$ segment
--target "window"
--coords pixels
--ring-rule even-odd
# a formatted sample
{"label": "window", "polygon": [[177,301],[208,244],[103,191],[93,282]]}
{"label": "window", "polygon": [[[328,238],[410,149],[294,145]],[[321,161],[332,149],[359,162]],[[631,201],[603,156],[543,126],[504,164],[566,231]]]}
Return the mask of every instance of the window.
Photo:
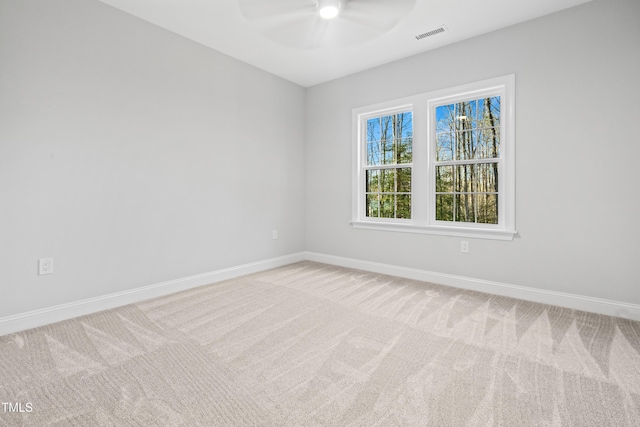
{"label": "window", "polygon": [[354,136],[353,196],[353,227],[361,228],[511,240],[515,234],[514,137],[514,75],[503,77],[360,108],[353,110]]}
{"label": "window", "polygon": [[401,111],[399,112],[387,112],[382,115],[377,114],[363,119],[363,123],[366,127],[366,163],[363,167],[365,175],[365,193],[366,203],[365,216],[369,218],[411,218],[411,194],[412,138],[413,132],[411,111]]}
{"label": "window", "polygon": [[434,182],[435,186],[435,218],[439,221],[498,224],[498,202],[499,190],[498,186],[500,154],[500,96],[489,97],[435,106],[435,134],[433,139],[435,146]]}

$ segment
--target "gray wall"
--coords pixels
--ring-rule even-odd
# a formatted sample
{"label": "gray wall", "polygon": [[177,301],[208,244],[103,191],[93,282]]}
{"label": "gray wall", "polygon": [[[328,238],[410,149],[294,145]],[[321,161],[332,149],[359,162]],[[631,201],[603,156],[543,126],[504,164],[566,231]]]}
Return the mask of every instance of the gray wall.
{"label": "gray wall", "polygon": [[[0,317],[98,296],[297,252],[304,249],[304,88],[230,58],[93,0],[0,0]],[[37,277],[37,258],[54,257],[54,275]],[[280,239],[272,240],[271,229],[278,228]]]}
{"label": "gray wall", "polygon": [[[0,317],[112,293],[304,250],[640,304],[637,273],[640,208],[636,173],[640,147],[636,131],[640,108],[640,2],[602,0],[308,89],[304,89],[92,0],[0,0]],[[368,104],[515,72],[517,76],[517,238],[510,242],[471,239],[471,253],[460,254],[458,238],[353,230],[348,223],[351,217],[351,109]],[[54,257],[54,275],[36,276],[37,258]],[[271,240],[271,229],[279,228],[280,240]]]}
{"label": "gray wall", "polygon": [[[640,1],[601,0],[310,88],[307,93],[306,164],[307,195],[307,250],[322,253],[544,289],[640,304],[638,269],[640,230],[639,182],[640,139],[638,132],[640,105]],[[520,235],[512,242],[470,239],[470,254],[460,254],[458,238],[351,229],[351,108],[512,73],[516,73],[516,227]]]}

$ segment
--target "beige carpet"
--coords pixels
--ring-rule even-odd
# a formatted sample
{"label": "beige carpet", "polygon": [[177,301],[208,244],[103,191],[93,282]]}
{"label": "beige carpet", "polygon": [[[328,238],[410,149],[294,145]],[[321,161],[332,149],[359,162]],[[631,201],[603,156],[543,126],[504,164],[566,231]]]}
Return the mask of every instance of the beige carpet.
{"label": "beige carpet", "polygon": [[31,403],[32,412],[0,412],[0,425],[149,426],[153,425],[218,426],[427,426],[640,426],[640,322],[636,322],[315,263],[304,262],[64,322],[0,337],[0,402]]}

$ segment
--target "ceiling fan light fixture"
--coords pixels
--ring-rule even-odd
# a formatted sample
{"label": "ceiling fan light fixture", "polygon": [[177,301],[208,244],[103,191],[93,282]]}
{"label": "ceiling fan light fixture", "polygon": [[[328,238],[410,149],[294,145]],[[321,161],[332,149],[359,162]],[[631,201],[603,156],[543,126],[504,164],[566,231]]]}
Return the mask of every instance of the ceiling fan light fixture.
{"label": "ceiling fan light fixture", "polygon": [[318,0],[318,6],[319,14],[322,18],[327,19],[331,19],[336,17],[339,13],[341,5],[340,0]]}

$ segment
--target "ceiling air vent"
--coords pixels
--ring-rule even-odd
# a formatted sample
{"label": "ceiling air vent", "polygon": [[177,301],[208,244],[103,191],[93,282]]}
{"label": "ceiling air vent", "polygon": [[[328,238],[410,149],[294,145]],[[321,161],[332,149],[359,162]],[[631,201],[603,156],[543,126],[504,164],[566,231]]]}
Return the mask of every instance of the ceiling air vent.
{"label": "ceiling air vent", "polygon": [[421,34],[415,36],[416,40],[420,40],[429,37],[445,32],[448,29],[443,25],[440,26],[434,29]]}

